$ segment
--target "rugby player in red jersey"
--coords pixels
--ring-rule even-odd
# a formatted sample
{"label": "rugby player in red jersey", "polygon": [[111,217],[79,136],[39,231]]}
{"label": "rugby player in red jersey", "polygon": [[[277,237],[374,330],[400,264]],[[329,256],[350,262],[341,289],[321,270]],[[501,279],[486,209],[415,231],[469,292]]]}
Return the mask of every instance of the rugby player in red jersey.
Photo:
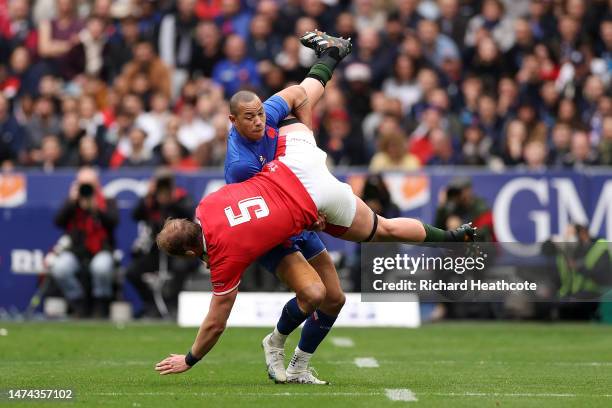
{"label": "rugby player in red jersey", "polygon": [[157,238],[158,247],[172,256],[198,257],[210,265],[213,295],[209,310],[187,355],[172,355],[157,364],[155,369],[162,374],[180,373],[189,369],[210,351],[222,334],[234,303],[242,274],[247,267],[270,249],[317,222],[319,212],[325,215],[327,224],[325,232],[342,239],[357,242],[441,242],[474,240],[475,229],[466,224],[453,231],[444,231],[412,218],[387,219],[373,213],[362,200],[355,196],[348,185],[337,180],[328,170],[326,164],[326,153],[319,149],[309,128],[300,122],[281,127],[276,159],[265,166],[262,172],[247,181],[228,185],[204,198],[196,210],[196,222],[184,219],[169,219]]}

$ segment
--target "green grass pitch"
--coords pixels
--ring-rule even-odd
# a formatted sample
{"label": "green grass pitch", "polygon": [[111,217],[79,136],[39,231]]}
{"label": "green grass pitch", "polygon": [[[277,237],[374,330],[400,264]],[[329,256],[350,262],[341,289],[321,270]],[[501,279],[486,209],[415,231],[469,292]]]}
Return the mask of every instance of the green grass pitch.
{"label": "green grass pitch", "polygon": [[[330,386],[276,385],[267,379],[260,344],[267,329],[229,328],[215,349],[193,369],[181,375],[161,376],[154,371],[154,364],[170,353],[183,353],[187,351],[196,333],[196,329],[181,329],[169,324],[130,324],[123,328],[107,323],[0,323],[9,333],[0,337],[0,390],[64,388],[74,389],[76,398],[72,403],[58,402],[58,406],[115,407],[231,407],[235,406],[341,407],[612,407],[612,327],[589,324],[447,323],[424,326],[419,329],[335,329],[321,346],[312,362],[321,377],[332,382]],[[386,394],[386,389],[409,389],[418,401],[391,401]],[[361,356],[377,359],[379,368],[358,368],[353,361]],[[334,346],[329,337],[350,337],[355,346],[346,348]],[[0,406],[37,406],[32,401],[11,403],[4,397]],[[297,333],[291,336],[287,349],[288,359],[297,341]],[[38,406],[51,407],[54,402],[39,402]]]}

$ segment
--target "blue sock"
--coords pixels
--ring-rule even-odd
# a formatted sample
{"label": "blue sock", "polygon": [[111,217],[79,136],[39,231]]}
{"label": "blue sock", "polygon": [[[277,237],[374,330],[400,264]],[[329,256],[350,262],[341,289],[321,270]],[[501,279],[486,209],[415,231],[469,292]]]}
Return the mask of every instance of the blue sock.
{"label": "blue sock", "polygon": [[323,340],[330,330],[336,320],[337,316],[331,316],[324,313],[317,309],[306,321],[302,330],[300,341],[298,346],[300,350],[309,353],[314,353],[318,346]]}
{"label": "blue sock", "polygon": [[295,297],[288,301],[284,307],[280,318],[277,324],[277,331],[284,335],[288,335],[300,325],[309,316],[302,312],[298,305],[297,298]]}

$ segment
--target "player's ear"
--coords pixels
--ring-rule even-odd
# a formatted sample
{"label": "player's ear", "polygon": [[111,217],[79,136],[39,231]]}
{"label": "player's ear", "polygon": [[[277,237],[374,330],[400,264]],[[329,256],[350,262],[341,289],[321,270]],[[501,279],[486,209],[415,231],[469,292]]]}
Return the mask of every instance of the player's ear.
{"label": "player's ear", "polygon": [[229,119],[233,125],[234,124],[235,124],[237,118],[233,114],[229,114]]}
{"label": "player's ear", "polygon": [[196,253],[192,250],[188,250],[185,252],[185,256],[190,257],[197,257]]}

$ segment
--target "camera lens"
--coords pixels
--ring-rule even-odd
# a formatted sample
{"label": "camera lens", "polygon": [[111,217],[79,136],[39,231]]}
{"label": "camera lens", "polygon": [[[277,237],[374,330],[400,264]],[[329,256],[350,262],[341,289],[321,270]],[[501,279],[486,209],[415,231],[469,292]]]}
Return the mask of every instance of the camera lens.
{"label": "camera lens", "polygon": [[89,184],[81,184],[79,187],[79,196],[83,198],[87,198],[92,197],[94,192],[94,188],[93,185]]}

